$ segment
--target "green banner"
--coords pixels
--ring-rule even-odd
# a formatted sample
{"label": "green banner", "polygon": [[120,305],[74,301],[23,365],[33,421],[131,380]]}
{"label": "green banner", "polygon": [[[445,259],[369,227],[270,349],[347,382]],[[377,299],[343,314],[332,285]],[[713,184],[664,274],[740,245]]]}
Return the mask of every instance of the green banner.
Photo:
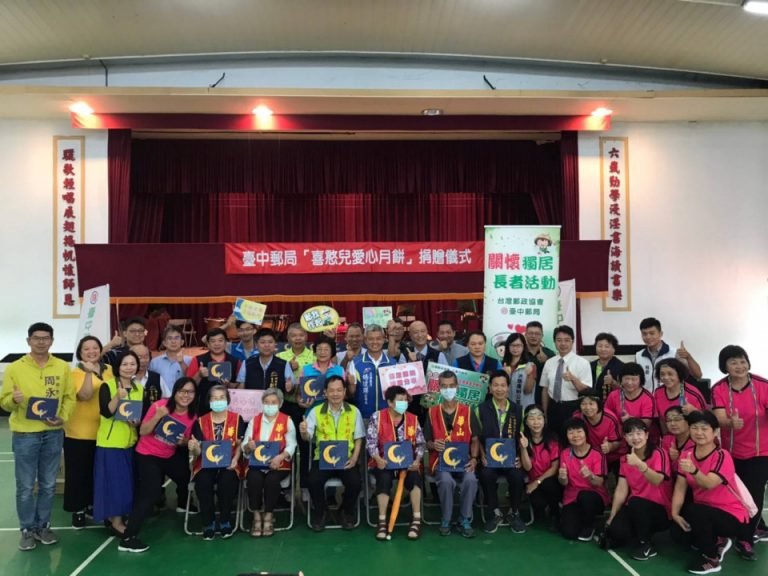
{"label": "green banner", "polygon": [[459,384],[457,394],[458,401],[471,407],[475,407],[485,400],[489,384],[489,375],[433,362],[429,362],[425,374],[427,382],[427,393],[422,395],[421,405],[428,408],[441,403],[443,399],[440,394],[439,375],[444,371],[449,370],[456,375]]}

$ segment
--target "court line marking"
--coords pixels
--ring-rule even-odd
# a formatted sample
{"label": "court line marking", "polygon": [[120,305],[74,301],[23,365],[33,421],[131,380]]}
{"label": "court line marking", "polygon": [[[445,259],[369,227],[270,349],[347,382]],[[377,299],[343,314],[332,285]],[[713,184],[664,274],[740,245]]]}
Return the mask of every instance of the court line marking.
{"label": "court line marking", "polygon": [[110,536],[87,558],[69,575],[72,576],[76,576],[82,572],[115,538],[114,536]]}
{"label": "court line marking", "polygon": [[0,460],[0,463],[15,463],[15,460],[13,459],[9,460]]}
{"label": "court line marking", "polygon": [[641,576],[613,550],[608,550],[608,553],[621,565],[633,576]]}
{"label": "court line marking", "polygon": [[[64,530],[77,530],[71,526],[64,526],[62,527],[51,527],[51,530],[55,531]],[[14,527],[12,528],[0,528],[0,532],[20,531],[20,527]],[[90,526],[86,526],[82,529],[100,529],[98,528],[104,529],[104,526],[98,525],[94,525]]]}
{"label": "court line marking", "polygon": [[15,454],[11,451],[9,452],[0,452],[0,455],[10,455]]}

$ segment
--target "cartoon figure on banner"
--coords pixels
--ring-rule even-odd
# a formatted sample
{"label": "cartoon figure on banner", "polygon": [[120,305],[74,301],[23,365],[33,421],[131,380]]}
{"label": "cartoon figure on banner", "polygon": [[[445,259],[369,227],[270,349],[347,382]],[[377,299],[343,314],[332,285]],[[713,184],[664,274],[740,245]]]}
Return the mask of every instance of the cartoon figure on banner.
{"label": "cartoon figure on banner", "polygon": [[550,253],[549,249],[553,243],[551,237],[548,233],[542,233],[537,235],[534,241],[534,243],[537,248],[537,254],[548,254]]}
{"label": "cartoon figure on banner", "polygon": [[307,332],[316,333],[334,329],[339,325],[340,319],[338,312],[333,308],[326,306],[315,306],[307,310],[301,315],[300,320],[301,325]]}
{"label": "cartoon figure on banner", "polygon": [[497,358],[500,359],[504,357],[505,347],[506,340],[510,333],[508,332],[502,332],[494,335],[491,340],[493,348],[497,354]]}

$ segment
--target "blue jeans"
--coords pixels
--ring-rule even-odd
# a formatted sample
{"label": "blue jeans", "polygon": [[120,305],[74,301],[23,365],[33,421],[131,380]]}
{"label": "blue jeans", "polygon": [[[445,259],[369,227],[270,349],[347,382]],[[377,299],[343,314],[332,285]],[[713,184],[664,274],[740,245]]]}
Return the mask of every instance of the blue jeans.
{"label": "blue jeans", "polygon": [[[64,431],[60,429],[40,432],[26,433],[14,432],[12,438],[12,449],[15,455],[16,501],[17,512],[21,530],[35,530],[50,522],[55,489],[56,477],[59,470],[64,436]],[[33,494],[36,480],[38,485],[37,499]]]}

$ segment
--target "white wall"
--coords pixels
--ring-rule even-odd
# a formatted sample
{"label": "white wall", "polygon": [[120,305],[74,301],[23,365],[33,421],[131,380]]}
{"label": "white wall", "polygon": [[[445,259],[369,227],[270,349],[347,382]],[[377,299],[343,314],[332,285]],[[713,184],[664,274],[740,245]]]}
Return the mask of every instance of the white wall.
{"label": "white wall", "polygon": [[0,268],[3,280],[0,286],[0,358],[9,352],[27,352],[26,331],[31,322],[42,321],[53,323],[55,342],[52,350],[58,352],[72,352],[78,319],[52,320],[53,287],[52,282],[53,250],[52,224],[53,196],[52,136],[57,135],[85,135],[86,175],[86,213],[85,242],[106,242],[108,229],[107,208],[107,132],[74,130],[69,121],[24,121],[0,119],[0,203],[3,215],[0,231]]}
{"label": "white wall", "polygon": [[[603,312],[601,298],[582,299],[582,326],[584,342],[590,342],[598,331],[612,331],[623,344],[641,344],[638,325],[643,317],[654,316],[661,320],[666,340],[677,347],[681,340],[702,366],[705,377],[720,379],[716,355],[725,344],[740,344],[748,351],[755,373],[768,374],[768,273],[768,123],[725,123],[623,124],[616,122],[608,135],[629,137],[632,300],[632,312]],[[582,239],[600,239],[599,134],[587,133],[580,135],[580,230]]]}

